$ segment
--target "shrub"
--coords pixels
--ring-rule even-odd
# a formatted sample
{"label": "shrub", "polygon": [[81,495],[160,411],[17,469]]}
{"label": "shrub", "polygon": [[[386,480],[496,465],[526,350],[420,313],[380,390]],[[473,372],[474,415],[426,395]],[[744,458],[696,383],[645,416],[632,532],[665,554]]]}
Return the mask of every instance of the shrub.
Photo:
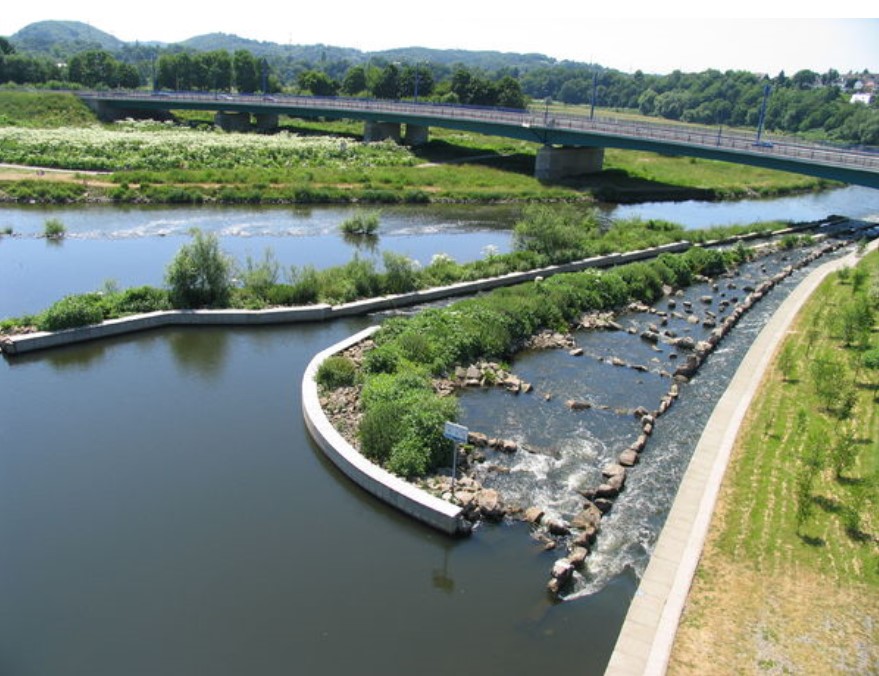
{"label": "shrub", "polygon": [[66,233],[66,228],[60,220],[55,218],[50,218],[44,222],[44,236],[48,239],[60,239],[64,237]]}
{"label": "shrub", "polygon": [[444,422],[457,419],[458,409],[458,401],[452,398],[430,395],[418,399],[417,405],[410,406],[402,422],[403,431],[400,439],[392,448],[387,463],[387,469],[406,478],[423,475],[429,471],[450,462],[454,444],[443,436]]}
{"label": "shrub", "polygon": [[221,307],[228,305],[231,289],[232,260],[221,252],[217,236],[213,233],[204,234],[198,228],[191,231],[193,242],[183,245],[166,270],[166,282],[170,288],[170,296],[174,307],[192,308],[208,306]]}
{"label": "shrub", "polygon": [[103,296],[93,292],[92,294],[80,294],[68,296],[58,301],[48,308],[39,318],[37,322],[37,328],[42,331],[55,331],[100,323],[104,318]]}
{"label": "shrub", "polygon": [[243,269],[239,270],[239,276],[246,291],[263,300],[267,300],[271,288],[277,284],[279,276],[280,266],[271,248],[267,247],[264,251],[263,260],[256,262],[248,255]]}
{"label": "shrub", "polygon": [[330,357],[323,361],[318,369],[316,376],[316,380],[319,385],[331,389],[352,386],[356,380],[357,368],[353,361],[346,357],[337,355]]}
{"label": "shrub", "polygon": [[287,276],[290,283],[290,304],[304,305],[317,303],[319,299],[319,273],[312,265],[307,265],[300,268],[292,265]]}
{"label": "shrub", "polygon": [[340,228],[343,233],[348,235],[363,236],[374,236],[380,226],[380,215],[378,211],[360,211],[342,222]]}
{"label": "shrub", "polygon": [[286,306],[298,304],[296,289],[294,286],[287,284],[275,284],[266,291],[266,300],[269,305]]}
{"label": "shrub", "polygon": [[385,401],[377,404],[364,413],[358,432],[362,451],[365,456],[378,463],[384,465],[390,456],[393,448],[401,439],[403,430],[400,422],[406,411],[405,405],[398,401]]}
{"label": "shrub", "polygon": [[417,263],[411,259],[401,254],[385,251],[382,256],[385,269],[384,290],[388,293],[404,293],[412,291],[418,288],[418,278]]}
{"label": "shrub", "polygon": [[114,295],[111,302],[115,314],[126,314],[151,312],[168,310],[172,308],[169,295],[166,290],[148,286],[129,288],[123,292]]}

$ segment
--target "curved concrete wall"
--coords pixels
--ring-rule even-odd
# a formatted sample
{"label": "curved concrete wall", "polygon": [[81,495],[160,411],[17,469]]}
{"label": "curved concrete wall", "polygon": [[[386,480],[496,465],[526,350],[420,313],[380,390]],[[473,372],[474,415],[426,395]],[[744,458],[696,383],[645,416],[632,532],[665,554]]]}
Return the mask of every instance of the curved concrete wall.
{"label": "curved concrete wall", "polygon": [[665,252],[682,252],[692,245],[688,242],[680,242],[624,254],[614,254],[523,272],[517,272],[495,277],[389,296],[376,297],[336,306],[321,304],[289,308],[278,308],[262,310],[179,310],[142,314],[106,321],[100,324],[53,332],[40,332],[0,338],[0,350],[7,354],[18,354],[161,327],[196,325],[260,325],[320,321],[341,317],[358,315],[426,303],[445,298],[473,294],[503,286],[509,286],[560,273],[578,271],[593,267],[609,267],[634,260],[650,258]]}
{"label": "curved concrete wall", "polygon": [[380,499],[407,514],[437,529],[449,534],[456,534],[464,532],[462,528],[461,508],[433,496],[374,464],[349,444],[333,426],[325,414],[320,404],[316,379],[317,370],[325,359],[367,338],[380,327],[376,326],[365,330],[323,351],[314,357],[306,369],[302,383],[302,402],[304,419],[309,432],[328,458],[347,476],[357,484]]}
{"label": "curved concrete wall", "polygon": [[[575,272],[591,268],[606,268],[630,262],[649,259],[665,253],[681,253],[693,246],[689,241],[683,241],[646,249],[623,253],[615,253],[523,272],[516,272],[496,277],[460,283],[401,294],[361,300],[337,306],[322,304],[289,308],[276,308],[264,310],[178,310],[137,315],[106,321],[100,324],[54,332],[40,332],[0,338],[0,351],[12,355],[166,326],[207,325],[260,325],[319,321],[417,305],[442,299],[481,292],[504,286],[510,286],[561,273]],[[815,224],[805,224],[769,234],[754,233],[703,243],[705,247],[727,245],[745,239],[768,238],[812,228]]]}

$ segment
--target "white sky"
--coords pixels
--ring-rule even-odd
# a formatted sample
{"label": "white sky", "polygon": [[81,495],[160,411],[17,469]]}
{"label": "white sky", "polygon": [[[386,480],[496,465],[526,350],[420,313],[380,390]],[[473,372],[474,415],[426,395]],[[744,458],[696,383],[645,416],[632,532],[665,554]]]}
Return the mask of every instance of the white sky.
{"label": "white sky", "polygon": [[123,40],[174,42],[211,32],[231,33],[250,39],[293,44],[324,44],[370,51],[411,46],[542,53],[555,58],[595,63],[629,72],[667,73],[676,68],[685,71],[740,69],[774,74],[783,69],[788,75],[806,67],[821,73],[830,69],[879,72],[879,19],[852,17],[869,16],[875,4],[856,0],[839,0],[831,4],[835,17],[818,17],[804,10],[798,17],[789,16],[795,0],[785,1],[786,10],[773,9],[768,1],[746,0],[711,9],[722,3],[661,0],[614,1],[562,0],[539,2],[508,0],[444,0],[434,3],[411,0],[335,0],[331,2],[260,2],[230,5],[240,11],[225,11],[220,4],[155,0],[148,3],[107,3],[103,0],[46,0],[26,2],[6,0],[0,16],[0,35],[10,36],[29,23],[45,20],[73,20],[88,23]]}

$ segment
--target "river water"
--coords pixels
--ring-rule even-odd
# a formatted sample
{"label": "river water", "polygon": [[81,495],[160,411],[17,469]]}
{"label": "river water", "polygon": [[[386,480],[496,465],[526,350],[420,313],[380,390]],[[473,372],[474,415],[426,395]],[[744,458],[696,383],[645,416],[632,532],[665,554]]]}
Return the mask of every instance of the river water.
{"label": "river water", "polygon": [[[370,247],[356,241],[345,241],[339,233],[339,225],[357,210],[351,207],[277,208],[221,207],[84,207],[0,206],[0,231],[11,226],[14,236],[0,237],[0,318],[37,313],[64,295],[98,290],[111,280],[123,288],[145,284],[161,285],[166,267],[194,227],[219,235],[224,250],[242,264],[248,256],[259,260],[269,248],[284,267],[311,265],[322,268],[346,263],[355,255],[374,258],[379,266],[383,250],[403,254],[427,266],[434,254],[445,253],[461,263],[480,258],[492,251],[502,253],[512,248],[512,227],[521,209],[510,205],[493,206],[430,206],[382,207],[378,240]],[[610,216],[667,219],[692,228],[780,219],[810,222],[836,213],[856,218],[879,213],[879,191],[854,186],[817,194],[763,201],[652,203],[637,205],[602,205],[601,209]],[[66,226],[68,235],[61,241],[49,241],[40,237],[46,219],[57,218]]]}
{"label": "river water", "polygon": [[[317,351],[378,320],[370,317],[319,324],[251,329],[174,329],[141,334],[3,360],[0,371],[5,397],[0,423],[0,673],[5,675],[274,674],[540,673],[562,669],[602,674],[651,546],[701,426],[752,336],[784,294],[781,288],[746,316],[659,425],[645,457],[607,518],[594,555],[570,602],[553,602],[543,590],[555,554],[544,552],[524,525],[480,526],[469,539],[451,540],[395,513],[352,485],[326,461],[308,437],[301,416],[300,383],[305,366]],[[140,250],[166,246],[169,260],[183,233],[120,235],[135,219],[155,220],[155,212],[115,210],[116,235],[104,236],[103,210],[61,211],[72,237],[56,247],[26,234],[40,230],[46,211],[4,208],[0,215],[24,236],[0,242],[2,315],[18,313],[13,300],[27,292],[7,266],[19,247],[49,252],[53,297],[73,278],[83,286],[144,266]],[[615,338],[594,345],[581,338],[592,357],[573,362],[562,352],[523,356],[513,368],[556,397],[548,405],[557,406],[574,387],[588,388],[598,381],[617,383],[617,390],[602,390],[611,406],[651,397],[660,375],[628,372],[615,379],[588,370],[601,367],[594,355],[609,350],[636,356],[647,347],[628,334],[598,334]],[[550,417],[556,436],[529,440],[535,446],[566,445],[583,450],[583,482],[629,432],[613,412],[594,411],[563,426]],[[288,264],[284,241],[307,262],[335,256],[323,239],[304,244],[300,235],[231,235],[219,227],[226,250],[270,241],[281,261]],[[489,402],[501,393],[471,393],[464,401],[466,422],[521,427],[521,412]],[[504,245],[498,227],[481,223],[462,227],[460,237],[480,233],[461,249]],[[449,216],[398,235],[415,253],[420,237],[448,235]],[[213,210],[173,210],[181,228],[213,222]],[[553,474],[552,453],[530,455],[535,477]],[[646,364],[669,357],[650,351],[641,355]],[[542,407],[536,398],[517,400],[519,406]],[[346,248],[333,228],[325,236]],[[562,514],[570,509],[561,498],[554,507]],[[321,219],[326,210],[313,210],[308,218]],[[261,209],[248,222],[267,218]]]}

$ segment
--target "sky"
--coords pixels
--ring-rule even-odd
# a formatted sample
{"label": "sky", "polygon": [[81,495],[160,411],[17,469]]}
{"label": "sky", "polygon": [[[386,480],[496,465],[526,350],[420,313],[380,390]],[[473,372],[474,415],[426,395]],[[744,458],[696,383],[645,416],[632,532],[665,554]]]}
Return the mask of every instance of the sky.
{"label": "sky", "polygon": [[[509,0],[444,0],[432,4],[407,0],[335,0],[331,3],[308,2],[233,4],[239,11],[224,11],[219,4],[210,9],[204,3],[155,0],[148,3],[108,3],[103,0],[42,0],[38,2],[6,1],[0,16],[0,35],[9,36],[30,23],[46,20],[79,20],[126,41],[179,41],[207,33],[222,32],[256,40],[290,44],[323,44],[369,51],[416,46],[436,48],[541,53],[554,58],[597,64],[627,72],[667,73],[677,69],[690,72],[713,68],[720,70],[738,69],[775,75],[783,69],[788,75],[806,68],[822,73],[833,67],[840,72],[869,70],[879,72],[879,19],[867,18],[874,3],[854,0],[839,0],[831,4],[835,16],[819,16],[817,12],[786,16],[784,9],[773,10],[772,1],[742,0],[732,3],[660,0],[555,1],[546,3]],[[788,15],[792,5],[805,3],[786,0]]]}

